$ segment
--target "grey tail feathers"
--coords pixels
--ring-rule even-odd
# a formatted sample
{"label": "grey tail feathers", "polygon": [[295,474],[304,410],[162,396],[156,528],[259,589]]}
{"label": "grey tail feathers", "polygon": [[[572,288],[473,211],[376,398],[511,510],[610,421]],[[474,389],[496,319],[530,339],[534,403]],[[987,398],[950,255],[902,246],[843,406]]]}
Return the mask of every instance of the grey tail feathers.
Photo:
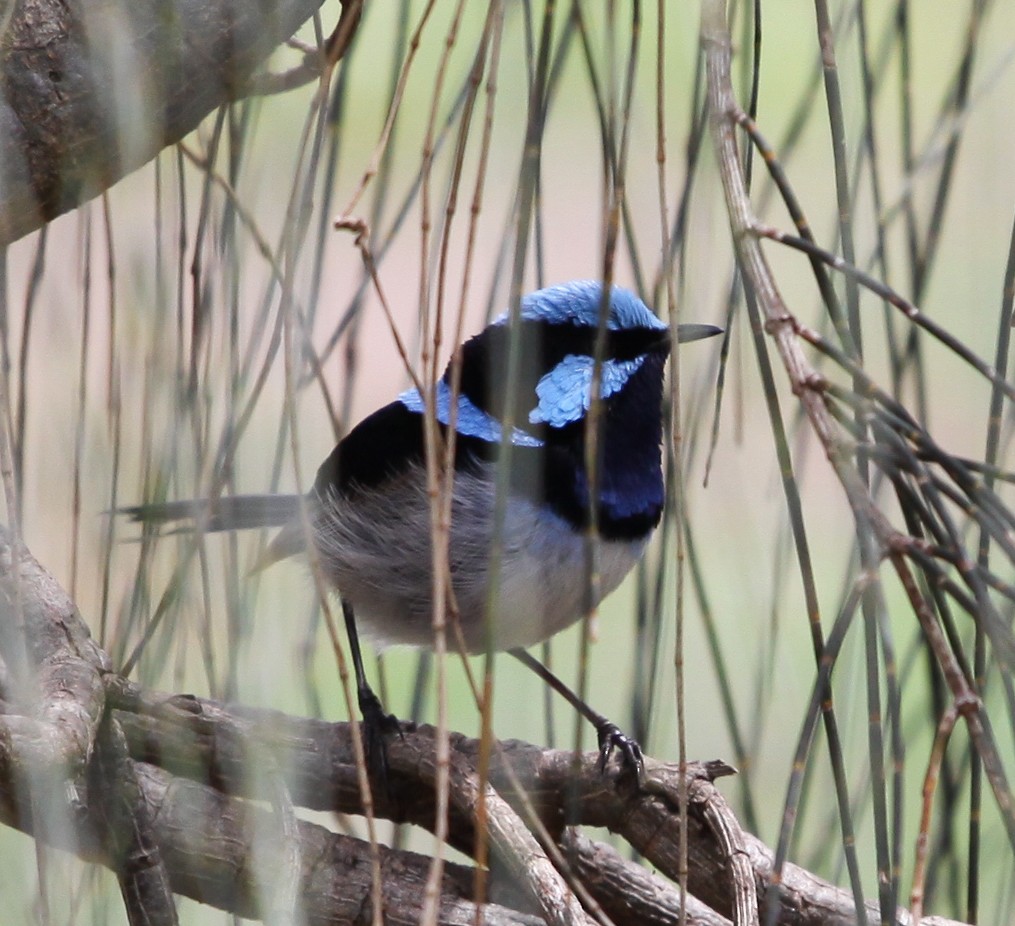
{"label": "grey tail feathers", "polygon": [[285,526],[294,521],[299,521],[302,496],[294,495],[246,495],[224,496],[214,500],[198,499],[145,504],[117,509],[118,513],[128,515],[132,521],[152,525],[191,520],[194,527],[200,526],[204,531],[213,532],[279,526]]}

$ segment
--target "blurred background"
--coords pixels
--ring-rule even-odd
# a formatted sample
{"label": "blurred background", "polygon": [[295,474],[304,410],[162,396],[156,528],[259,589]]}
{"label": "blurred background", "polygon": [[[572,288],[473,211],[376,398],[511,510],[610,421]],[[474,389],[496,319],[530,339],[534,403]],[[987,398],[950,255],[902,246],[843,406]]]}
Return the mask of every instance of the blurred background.
{"label": "blurred background", "polygon": [[[20,508],[15,513],[32,553],[68,588],[97,639],[121,666],[146,638],[132,677],[153,689],[189,692],[336,720],[349,716],[307,568],[292,560],[249,574],[268,536],[153,536],[108,514],[118,506],[226,492],[304,491],[339,436],[410,383],[382,305],[384,301],[416,371],[425,345],[446,362],[455,343],[508,306],[519,220],[529,99],[549,14],[547,92],[522,289],[603,274],[610,207],[624,183],[613,275],[669,320],[668,284],[678,319],[723,325],[729,340],[687,346],[674,369],[681,437],[669,515],[641,570],[603,605],[595,620],[586,697],[663,761],[679,758],[676,664],[682,659],[686,756],[727,759],[741,771],[722,788],[747,827],[775,847],[816,672],[809,618],[764,387],[736,272],[725,205],[703,118],[697,4],[387,2],[370,3],[334,79],[235,103],[101,197],[6,249],[2,256],[2,343]],[[857,265],[884,280],[988,362],[995,362],[1014,207],[1015,7],[991,2],[876,3],[830,2]],[[908,903],[925,771],[943,700],[915,619],[895,581],[885,573],[879,622],[894,659],[877,656],[874,686],[886,692],[888,663],[900,686],[897,728],[884,731],[883,759],[900,774],[894,785],[874,780],[868,735],[867,654],[860,617],[846,634],[832,682],[864,896],[877,897],[874,793],[898,800],[903,813],[889,822],[902,904]],[[773,146],[822,246],[841,254],[832,134],[812,1],[733,3],[735,86],[745,109],[757,79],[757,124]],[[915,415],[947,452],[984,459],[991,384],[929,337],[905,351],[913,329],[901,314],[867,292],[860,296],[866,371]],[[1013,853],[992,797],[984,797],[980,860],[969,870],[969,742],[960,725],[950,744],[933,820],[927,910],[966,918],[971,880],[980,885],[977,916],[984,924],[1013,922]],[[773,355],[775,402],[781,407],[825,633],[857,576],[855,525],[841,490]],[[848,884],[827,741],[820,729],[804,750],[806,771],[789,858],[840,884]],[[568,746],[575,742],[575,718],[522,667],[503,657],[495,667],[494,734]],[[54,923],[123,922],[115,881],[106,871],[54,855],[49,880]],[[369,667],[396,715],[434,721],[433,671],[420,675],[418,654],[391,649]],[[33,841],[0,829],[0,880],[11,923],[40,921]],[[817,330],[831,329],[805,256],[770,244],[765,247],[790,312]],[[1012,686],[994,668],[984,695],[1002,758],[1013,771]],[[480,722],[458,658],[448,659],[450,728],[478,736]],[[752,199],[761,221],[794,231],[757,156]],[[552,664],[575,682],[582,637],[577,627],[552,641]],[[353,233],[332,227],[340,214],[365,222],[377,276],[372,282]],[[298,37],[311,45],[331,29],[339,11],[328,3]],[[180,900],[183,923],[220,923],[227,915]],[[1010,467],[1011,405],[1003,412],[1000,468]],[[269,64],[281,72],[299,57],[282,47]],[[974,624],[958,614],[957,634],[971,648]],[[901,528],[898,506],[879,494],[887,515]],[[1010,562],[996,570],[1010,584]]]}

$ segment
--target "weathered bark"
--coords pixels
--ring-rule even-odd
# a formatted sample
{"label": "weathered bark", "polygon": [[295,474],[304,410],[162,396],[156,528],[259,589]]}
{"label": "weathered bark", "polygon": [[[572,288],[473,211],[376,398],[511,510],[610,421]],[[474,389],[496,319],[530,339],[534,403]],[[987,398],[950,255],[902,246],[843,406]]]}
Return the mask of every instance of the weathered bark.
{"label": "weathered bark", "polygon": [[[142,691],[117,679],[108,692],[136,759],[157,764],[181,776],[212,782],[228,793],[252,799],[269,799],[263,783],[247,774],[252,757],[272,755],[295,803],[313,809],[363,813],[348,725],[294,717],[279,713]],[[615,766],[600,774],[596,752],[585,754],[577,764],[571,751],[545,749],[519,741],[500,743],[490,771],[491,784],[521,815],[529,805],[554,839],[564,838],[567,824],[607,828],[622,838],[665,875],[675,880],[680,869],[680,818],[676,811],[679,768],[647,759],[648,787],[638,794]],[[733,918],[734,884],[728,850],[721,844],[710,818],[721,797],[710,779],[724,773],[723,764],[691,764],[688,881],[691,894],[728,919]],[[389,745],[390,790],[374,796],[377,816],[432,828],[435,808],[432,783],[435,773],[434,731],[422,726]],[[856,923],[852,894],[790,863],[783,869],[781,923],[787,926],[823,926]],[[760,898],[773,868],[773,852],[756,837],[744,833],[741,852],[749,863]],[[461,851],[471,854],[475,840],[472,820],[452,805],[448,840]],[[452,733],[452,752],[469,759],[478,756],[479,742]],[[867,909],[871,925],[880,921],[874,904]],[[905,911],[899,911],[900,922],[907,922]]]}
{"label": "weathered bark", "polygon": [[0,19],[0,245],[14,240],[93,197],[194,129],[210,111],[241,94],[266,57],[318,9],[321,0],[44,0],[14,0],[7,14]]}
{"label": "weathered bark", "polygon": [[[429,858],[372,846],[295,818],[293,807],[363,813],[350,726],[146,691],[113,673],[70,599],[27,550],[0,527],[0,821],[116,871],[132,922],[175,923],[170,890],[266,922],[285,921],[298,903],[310,923],[351,925],[368,916],[374,889],[372,866],[378,858],[383,901],[390,922],[415,922],[424,906]],[[588,923],[605,911],[616,925],[677,922],[681,901],[676,887],[577,833],[574,826],[604,826],[618,835],[672,879],[680,870],[679,768],[647,759],[647,781],[639,790],[617,763],[601,774],[596,752],[580,756],[518,742],[496,743],[485,795],[485,822],[491,861],[486,922],[521,923]],[[722,926],[724,916],[743,924],[757,917],[773,862],[770,850],[741,830],[711,780],[728,770],[721,762],[688,768],[688,887],[699,902],[687,904],[688,922]],[[436,765],[434,730],[422,726],[389,742],[390,788],[375,796],[376,815],[434,828]],[[856,922],[850,894],[794,866],[785,866],[780,923],[796,926]],[[469,855],[476,848],[477,742],[451,734],[449,841]],[[446,865],[437,922],[450,926],[474,921],[473,868]],[[867,921],[880,921],[872,907]]]}
{"label": "weathered bark", "polygon": [[92,757],[104,703],[103,674],[109,670],[108,656],[95,644],[70,598],[21,544],[12,541],[6,530],[0,529],[0,663],[5,670],[0,735],[0,747],[12,744],[18,748],[0,748],[0,800],[7,805],[6,814],[40,834],[63,828],[62,814],[55,810],[49,797],[55,790],[65,795],[77,814],[87,806],[87,768]]}

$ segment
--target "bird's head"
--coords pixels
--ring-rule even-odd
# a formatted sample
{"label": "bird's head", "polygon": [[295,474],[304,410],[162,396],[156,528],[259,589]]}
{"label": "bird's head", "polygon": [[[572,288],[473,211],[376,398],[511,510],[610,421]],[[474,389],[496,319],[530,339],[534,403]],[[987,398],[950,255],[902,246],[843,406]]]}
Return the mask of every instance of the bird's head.
{"label": "bird's head", "polygon": [[[575,281],[532,292],[523,298],[516,318],[505,312],[460,348],[457,391],[454,361],[436,386],[437,420],[448,426],[453,421],[467,458],[495,459],[505,441],[505,424],[510,418],[510,443],[520,449],[513,457],[514,476],[573,525],[581,528],[587,518],[589,489],[584,460],[602,312],[605,316],[598,390],[604,406],[600,443],[602,466],[598,482],[599,526],[605,536],[641,538],[657,524],[664,500],[661,460],[663,382],[665,361],[671,347],[671,331],[635,294],[613,286],[606,304],[601,282]],[[721,332],[710,325],[682,325],[677,328],[677,341],[697,340]],[[423,414],[425,403],[416,389],[401,394],[400,403],[412,413]]]}
{"label": "bird's head", "polygon": [[[516,332],[512,332],[510,313],[505,312],[463,347],[461,391],[472,403],[502,421],[509,394],[515,397],[513,418],[520,431],[534,434],[545,429],[564,429],[582,420],[590,406],[601,313],[606,312],[599,394],[606,403],[624,391],[633,378],[646,381],[643,385],[654,394],[656,408],[661,397],[663,366],[671,344],[671,330],[632,292],[615,286],[610,289],[608,303],[604,304],[604,290],[600,281],[573,281],[532,292],[522,299]],[[677,330],[677,341],[695,340],[718,333],[720,329],[706,325],[680,325]],[[512,338],[517,338],[517,355],[511,363]]]}
{"label": "bird's head", "polygon": [[[664,363],[671,346],[671,330],[634,294],[617,286],[611,287],[608,304],[603,304],[603,285],[597,281],[574,281],[534,291],[523,298],[516,321],[506,311],[461,347],[457,401],[453,403],[455,363],[450,364],[436,390],[437,418],[444,424],[450,424],[452,404],[457,405],[454,418],[458,434],[496,445],[503,440],[502,422],[512,418],[511,443],[530,448],[543,446],[546,440],[575,440],[591,404],[601,312],[607,311],[599,375],[600,395],[609,412],[621,404],[637,412],[637,418],[656,432],[660,423]],[[722,330],[710,325],[679,325],[676,340],[683,342],[711,336]],[[422,413],[426,403],[414,388],[400,395],[400,402],[415,413]]]}

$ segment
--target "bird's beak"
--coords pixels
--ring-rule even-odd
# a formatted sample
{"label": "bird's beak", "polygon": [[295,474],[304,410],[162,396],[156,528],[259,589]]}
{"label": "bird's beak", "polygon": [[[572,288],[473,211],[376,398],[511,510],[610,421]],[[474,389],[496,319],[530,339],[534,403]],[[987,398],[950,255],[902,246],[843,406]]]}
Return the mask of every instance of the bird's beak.
{"label": "bird's beak", "polygon": [[684,343],[712,337],[723,333],[723,329],[714,325],[689,323],[691,324],[678,324],[676,331],[677,336],[676,339],[679,343]]}

